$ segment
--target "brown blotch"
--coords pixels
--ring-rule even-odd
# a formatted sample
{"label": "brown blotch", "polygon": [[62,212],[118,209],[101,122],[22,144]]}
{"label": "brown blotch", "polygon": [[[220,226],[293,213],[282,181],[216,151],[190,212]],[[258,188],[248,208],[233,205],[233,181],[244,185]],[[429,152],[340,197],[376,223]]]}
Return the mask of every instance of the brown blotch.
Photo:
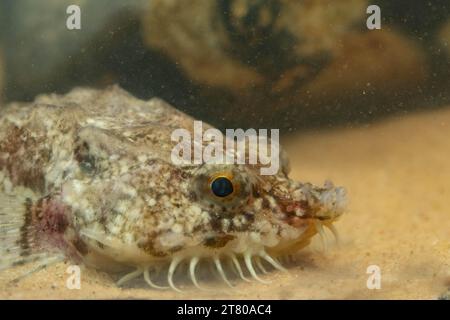
{"label": "brown blotch", "polygon": [[88,254],[88,248],[85,242],[79,238],[76,238],[76,239],[72,241],[72,243],[75,248],[78,252],[79,253],[84,256],[84,255]]}
{"label": "brown blotch", "polygon": [[309,219],[305,219],[300,217],[294,216],[287,218],[287,223],[292,226],[296,228],[299,228],[307,225],[310,223]]}
{"label": "brown blotch", "polygon": [[30,247],[29,242],[29,228],[32,222],[32,203],[31,199],[27,198],[25,202],[25,211],[24,222],[21,228],[20,229],[20,246],[22,250],[22,252],[26,252]]}
{"label": "brown blotch", "polygon": [[210,215],[210,221],[209,221],[211,226],[213,230],[217,231],[221,231],[222,229],[222,220],[220,215],[214,213]]}
{"label": "brown blotch", "polygon": [[4,152],[9,154],[13,154],[17,152],[20,148],[23,143],[22,138],[21,138],[23,134],[24,131],[16,126],[13,126],[12,129],[9,129],[9,135],[2,141],[0,141],[0,152]]}
{"label": "brown blotch", "polygon": [[244,216],[247,222],[248,221],[250,223],[254,222],[255,218],[255,215],[253,213],[247,212],[243,214],[245,215]]}
{"label": "brown blotch", "polygon": [[191,175],[185,171],[181,169],[173,168],[171,168],[171,175],[170,179],[173,180],[180,181],[188,179]]}
{"label": "brown blotch", "polygon": [[169,249],[170,252],[173,253],[178,252],[176,251],[181,251],[183,248],[183,246],[179,245],[180,246],[176,246]]}
{"label": "brown blotch", "polygon": [[139,241],[137,245],[141,249],[145,252],[155,257],[166,257],[167,255],[167,253],[160,251],[154,248],[153,238],[145,241]]}
{"label": "brown blotch", "polygon": [[256,198],[260,198],[263,194],[262,190],[259,187],[255,185],[253,185],[251,190],[253,198],[258,199]]}
{"label": "brown blotch", "polygon": [[64,204],[54,199],[49,196],[42,198],[31,208],[33,218],[36,222],[36,227],[38,230],[47,234],[60,234],[64,233],[69,224],[67,217],[68,209]]}
{"label": "brown blotch", "polygon": [[265,209],[270,209],[270,203],[268,199],[264,197],[262,203],[262,207]]}
{"label": "brown blotch", "polygon": [[6,168],[12,182],[16,185],[22,185],[40,191],[44,191],[45,187],[45,177],[43,170],[51,157],[51,150],[45,146],[45,137],[41,136],[33,137],[26,129],[15,126],[11,126],[8,130],[9,133],[3,141],[0,141],[0,155],[4,154],[9,156],[0,161],[0,168]]}
{"label": "brown blotch", "polygon": [[217,235],[217,236],[209,238],[206,239],[203,244],[208,247],[213,248],[221,248],[225,246],[228,242],[236,238],[234,237],[236,236],[228,235]]}
{"label": "brown blotch", "polygon": [[197,196],[195,192],[190,192],[189,195],[189,200],[193,202],[197,201],[198,200]]}
{"label": "brown blotch", "polygon": [[81,145],[77,140],[77,146],[75,147],[74,154],[75,159],[79,162],[82,162],[85,156],[85,155],[89,153],[89,145],[85,142],[84,141]]}

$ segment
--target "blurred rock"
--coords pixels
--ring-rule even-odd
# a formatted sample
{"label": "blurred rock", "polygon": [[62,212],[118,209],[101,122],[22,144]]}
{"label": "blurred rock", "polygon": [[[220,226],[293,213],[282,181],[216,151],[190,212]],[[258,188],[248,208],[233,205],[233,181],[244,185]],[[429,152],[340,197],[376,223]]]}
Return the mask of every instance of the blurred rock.
{"label": "blurred rock", "polygon": [[161,50],[185,71],[188,77],[202,88],[193,107],[198,117],[207,119],[218,127],[237,126],[265,127],[275,125],[295,128],[313,123],[329,123],[332,119],[357,117],[362,113],[371,113],[376,106],[387,105],[379,103],[417,88],[425,80],[428,68],[425,56],[422,48],[395,31],[381,30],[363,32],[365,25],[367,1],[363,0],[342,1],[320,0],[301,1],[291,0],[223,0],[217,1],[195,0],[188,3],[178,0],[152,0],[143,21],[145,43],[151,48]]}
{"label": "blurred rock", "polygon": [[443,49],[446,51],[449,56],[450,56],[450,20],[443,25],[438,34],[438,40]]}
{"label": "blurred rock", "polygon": [[217,2],[206,0],[194,0],[187,3],[183,1],[158,1],[151,1],[147,16],[144,24],[145,38],[150,47],[161,49],[171,57],[176,63],[181,65],[188,74],[190,78],[208,85],[229,87],[238,89],[248,87],[262,82],[263,78],[254,70],[238,60],[229,57],[227,52],[223,50],[230,46],[230,40],[227,36],[225,27],[220,21]]}
{"label": "blurred rock", "polygon": [[313,76],[327,64],[342,36],[364,17],[366,0],[323,0],[307,1],[285,0],[265,0],[261,1],[245,0],[195,0],[187,2],[179,0],[152,0],[144,20],[145,41],[152,48],[157,48],[163,51],[185,70],[191,79],[205,85],[225,88],[229,90],[237,91],[265,85],[269,82],[281,80],[279,75],[284,71],[290,69],[295,75],[296,81],[304,80]]}

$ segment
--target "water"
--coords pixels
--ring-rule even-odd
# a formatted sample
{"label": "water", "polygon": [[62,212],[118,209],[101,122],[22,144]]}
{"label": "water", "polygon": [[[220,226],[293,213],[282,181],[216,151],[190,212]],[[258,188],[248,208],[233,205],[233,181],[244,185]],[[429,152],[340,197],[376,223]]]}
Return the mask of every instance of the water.
{"label": "water", "polygon": [[[140,99],[161,98],[187,114],[221,129],[279,129],[282,143],[291,161],[291,177],[321,185],[326,178],[346,187],[350,199],[349,210],[337,224],[343,242],[340,247],[331,246],[329,254],[318,253],[319,242],[300,254],[290,273],[276,278],[282,285],[261,291],[259,285],[237,284],[242,290],[232,296],[247,298],[436,298],[450,286],[450,252],[449,180],[450,88],[450,8],[447,1],[379,1],[381,29],[368,30],[366,10],[369,4],[364,0],[341,1],[249,0],[186,1],[142,0],[124,1],[1,0],[0,7],[0,98],[4,104],[15,101],[31,102],[38,94],[65,93],[76,87],[104,88],[115,83]],[[63,280],[65,269],[64,264],[26,279],[16,290],[2,290],[1,297],[35,297],[30,288],[40,283],[44,298],[64,296],[82,298],[151,297],[172,298],[175,293],[150,291],[140,287],[125,292],[109,288],[111,280],[105,275],[89,271],[82,290],[66,290]],[[368,267],[379,266],[383,291],[366,287]],[[212,298],[231,296],[223,292],[204,293],[192,290],[193,296]],[[68,7],[74,4],[76,8],[67,12]]]}

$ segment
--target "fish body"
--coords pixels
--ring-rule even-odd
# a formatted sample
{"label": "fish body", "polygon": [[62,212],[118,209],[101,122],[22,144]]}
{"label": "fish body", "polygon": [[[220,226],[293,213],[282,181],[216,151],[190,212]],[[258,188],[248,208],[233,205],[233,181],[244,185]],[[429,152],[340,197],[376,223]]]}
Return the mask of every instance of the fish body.
{"label": "fish body", "polygon": [[[261,259],[277,269],[283,269],[277,258],[297,251],[307,245],[314,234],[323,233],[322,225],[334,230],[332,223],[345,211],[345,189],[326,183],[322,188],[288,179],[288,162],[283,157],[281,169],[274,175],[260,175],[257,164],[176,164],[171,161],[171,153],[175,144],[170,134],[179,127],[193,132],[194,119],[159,99],[144,101],[135,98],[116,86],[102,90],[78,88],[65,95],[41,95],[31,103],[13,103],[0,110],[0,269],[36,260],[45,263],[66,259],[104,270],[113,271],[131,268],[135,270],[119,280],[120,285],[141,274],[152,287],[159,287],[149,279],[152,272],[162,268],[168,271],[168,284],[177,291],[172,278],[178,265],[186,265],[196,286],[195,269],[200,261],[211,261],[225,282],[229,283],[222,267],[224,260],[231,261],[238,274],[243,278],[242,268],[259,280],[253,265]],[[233,191],[218,195],[214,190],[214,183]]]}

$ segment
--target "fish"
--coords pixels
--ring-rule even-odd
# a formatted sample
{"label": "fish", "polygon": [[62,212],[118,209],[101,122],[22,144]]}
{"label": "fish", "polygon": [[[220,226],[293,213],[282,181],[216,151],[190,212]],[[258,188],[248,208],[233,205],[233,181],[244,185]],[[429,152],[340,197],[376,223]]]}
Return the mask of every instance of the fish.
{"label": "fish", "polygon": [[[116,285],[121,286],[141,276],[151,288],[180,290],[174,280],[174,273],[182,269],[195,287],[201,288],[197,275],[199,267],[210,264],[221,281],[233,287],[231,271],[237,280],[268,282],[262,275],[268,267],[274,272],[287,270],[283,259],[309,245],[315,235],[324,236],[327,229],[338,237],[334,224],[346,210],[347,196],[344,187],[335,187],[329,180],[322,187],[289,179],[289,162],[285,152],[280,152],[281,166],[275,175],[261,175],[257,164],[173,163],[171,155],[175,142],[171,138],[171,132],[181,128],[193,132],[195,119],[158,98],[142,101],[116,85],[102,89],[76,88],[65,94],[41,94],[31,103],[14,102],[0,108],[0,271],[26,264],[38,265],[23,276],[43,269],[54,263],[65,261],[120,275]],[[164,272],[164,284],[156,283],[154,276]]]}

